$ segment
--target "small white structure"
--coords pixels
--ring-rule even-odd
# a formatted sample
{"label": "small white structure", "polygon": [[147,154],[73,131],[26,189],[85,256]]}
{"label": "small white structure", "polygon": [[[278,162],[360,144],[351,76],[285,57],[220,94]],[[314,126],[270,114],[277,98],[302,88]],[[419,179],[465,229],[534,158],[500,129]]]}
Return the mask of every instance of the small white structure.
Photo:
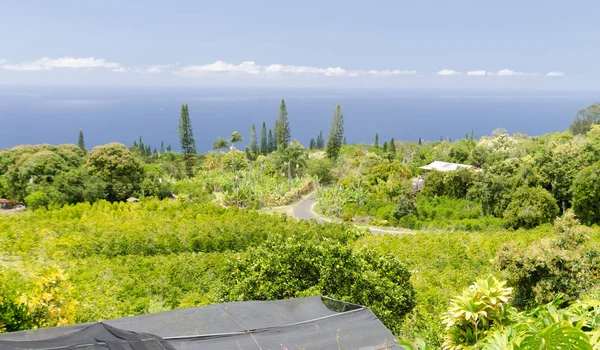
{"label": "small white structure", "polygon": [[434,170],[444,172],[448,172],[455,171],[459,169],[471,169],[474,171],[478,171],[482,170],[471,165],[452,163],[445,162],[441,161],[435,161],[425,166],[419,168],[421,169],[428,170]]}

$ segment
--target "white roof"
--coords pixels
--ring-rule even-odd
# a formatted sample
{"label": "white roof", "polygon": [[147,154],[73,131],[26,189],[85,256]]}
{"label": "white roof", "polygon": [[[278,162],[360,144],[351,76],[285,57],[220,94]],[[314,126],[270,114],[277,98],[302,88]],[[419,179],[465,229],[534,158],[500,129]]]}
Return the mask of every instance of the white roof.
{"label": "white roof", "polygon": [[440,171],[444,172],[455,171],[460,168],[464,168],[468,169],[475,168],[474,166],[463,164],[451,163],[440,161],[435,161],[425,166],[419,168],[426,170],[433,170]]}

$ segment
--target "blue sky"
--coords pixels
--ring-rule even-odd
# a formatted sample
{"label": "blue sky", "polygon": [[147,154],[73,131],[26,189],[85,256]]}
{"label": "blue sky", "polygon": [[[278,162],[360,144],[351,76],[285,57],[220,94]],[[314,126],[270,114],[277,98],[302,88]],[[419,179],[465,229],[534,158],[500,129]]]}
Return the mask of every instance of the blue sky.
{"label": "blue sky", "polygon": [[0,1],[0,84],[139,85],[265,86],[299,86],[430,88],[485,88],[597,90],[600,82],[600,28],[597,17],[600,12],[600,1],[394,1],[227,1],[68,1]]}

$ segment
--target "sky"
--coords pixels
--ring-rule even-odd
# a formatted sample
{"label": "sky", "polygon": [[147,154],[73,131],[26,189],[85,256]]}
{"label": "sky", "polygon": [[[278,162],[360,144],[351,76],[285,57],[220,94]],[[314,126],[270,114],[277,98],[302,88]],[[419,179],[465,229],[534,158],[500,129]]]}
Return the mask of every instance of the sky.
{"label": "sky", "polygon": [[600,12],[600,1],[445,1],[359,1],[355,0],[303,1],[230,0],[210,1],[162,1],[0,0],[0,85],[26,85],[235,86],[397,88],[454,88],[600,90],[600,28],[597,17]]}

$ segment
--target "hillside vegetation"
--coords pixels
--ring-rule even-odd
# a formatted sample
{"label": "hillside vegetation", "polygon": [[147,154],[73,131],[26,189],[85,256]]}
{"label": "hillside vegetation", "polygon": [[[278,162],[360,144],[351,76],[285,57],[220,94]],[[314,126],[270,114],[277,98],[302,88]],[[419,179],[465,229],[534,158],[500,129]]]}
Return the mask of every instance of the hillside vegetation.
{"label": "hillside vegetation", "polygon": [[[378,143],[345,145],[342,107],[336,107],[327,144],[320,132],[307,149],[291,137],[284,100],[275,127],[267,132],[264,123],[259,139],[252,125],[249,146],[243,151],[235,149],[244,139],[239,132],[215,141],[213,153],[196,154],[188,108],[184,104],[179,131],[185,150],[181,154],[163,146],[153,152],[140,138],[130,148],[116,142],[86,150],[81,132],[79,145],[32,145],[0,151],[0,197],[25,203],[29,209],[14,215],[0,215],[0,332],[84,322],[236,300],[269,300],[322,294],[370,307],[388,328],[410,347],[525,349],[551,338],[560,346],[585,349],[598,344],[598,294],[600,267],[600,126],[595,120],[595,106],[577,114],[575,130],[533,137],[498,129],[492,135],[475,138],[472,133],[459,140]],[[291,204],[309,192],[316,190],[320,213],[343,222],[323,224],[263,213],[257,209]],[[465,164],[475,167],[449,172],[426,171],[420,168],[435,160]],[[404,235],[371,235],[361,224],[414,229]],[[416,189],[413,182],[423,176],[424,188]],[[133,196],[140,202],[124,201]]]}

